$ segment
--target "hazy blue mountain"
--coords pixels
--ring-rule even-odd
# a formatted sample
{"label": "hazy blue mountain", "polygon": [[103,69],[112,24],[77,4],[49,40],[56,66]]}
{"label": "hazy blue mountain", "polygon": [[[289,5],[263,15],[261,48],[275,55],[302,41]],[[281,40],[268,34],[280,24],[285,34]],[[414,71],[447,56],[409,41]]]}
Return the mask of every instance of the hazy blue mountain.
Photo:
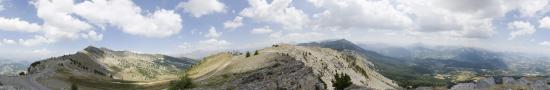
{"label": "hazy blue mountain", "polygon": [[303,43],[297,45],[304,46],[308,46],[319,47],[330,48],[342,52],[355,52],[359,54],[363,57],[366,58],[373,63],[376,69],[383,75],[393,80],[397,81],[400,86],[415,86],[413,87],[424,85],[434,86],[439,85],[446,85],[447,81],[441,80],[437,80],[430,76],[426,76],[423,74],[428,74],[431,70],[423,70],[423,68],[419,68],[415,67],[415,63],[409,60],[391,57],[374,52],[375,51],[366,50],[353,43],[349,41],[344,39],[336,40],[317,42]]}
{"label": "hazy blue mountain", "polygon": [[[395,46],[380,44],[360,44],[360,47],[369,50],[379,53],[383,55],[413,61],[419,65],[417,66],[432,66],[430,67],[425,67],[425,69],[431,68],[434,69],[440,69],[440,73],[444,69],[448,70],[455,69],[467,69],[480,72],[482,70],[489,71],[496,75],[512,75],[527,76],[546,75],[550,75],[550,58],[546,55],[541,55],[525,53],[513,52],[500,52],[487,50],[479,48],[466,47],[458,46],[430,46],[419,44],[404,47],[400,46]],[[492,72],[497,71],[499,72]]]}
{"label": "hazy blue mountain", "polygon": [[26,61],[22,61],[6,60],[0,60],[0,75],[14,76],[19,74],[21,72],[26,72],[28,65],[32,62]]}
{"label": "hazy blue mountain", "polygon": [[398,81],[400,85],[438,85],[448,81],[442,81],[433,79],[433,76],[437,74],[449,75],[454,76],[457,72],[470,71],[480,75],[546,75],[550,70],[550,65],[545,65],[550,63],[549,59],[544,57],[529,56],[525,54],[511,53],[496,52],[478,48],[454,46],[430,46],[419,44],[401,47],[382,44],[355,44],[344,39],[333,40],[317,42],[303,43],[298,45],[305,46],[312,46],[328,48],[343,52],[356,52],[360,54],[371,61],[379,72],[390,79]]}

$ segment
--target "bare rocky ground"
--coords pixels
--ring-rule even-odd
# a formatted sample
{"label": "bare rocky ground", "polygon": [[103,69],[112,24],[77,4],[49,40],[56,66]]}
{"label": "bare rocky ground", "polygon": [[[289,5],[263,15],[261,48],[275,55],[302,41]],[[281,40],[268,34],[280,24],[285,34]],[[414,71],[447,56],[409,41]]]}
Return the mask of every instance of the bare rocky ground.
{"label": "bare rocky ground", "polygon": [[372,67],[371,63],[367,60],[358,56],[352,52],[348,53],[344,53],[326,48],[297,46],[284,44],[258,50],[259,55],[252,55],[246,58],[245,54],[235,53],[221,53],[208,57],[196,65],[192,66],[187,73],[197,86],[196,90],[221,89],[248,90],[282,89],[297,90],[325,90],[323,89],[333,90],[331,81],[335,80],[334,75],[341,73],[350,75],[353,88],[360,90],[369,89],[380,90],[395,89],[399,89],[397,84],[376,72]]}

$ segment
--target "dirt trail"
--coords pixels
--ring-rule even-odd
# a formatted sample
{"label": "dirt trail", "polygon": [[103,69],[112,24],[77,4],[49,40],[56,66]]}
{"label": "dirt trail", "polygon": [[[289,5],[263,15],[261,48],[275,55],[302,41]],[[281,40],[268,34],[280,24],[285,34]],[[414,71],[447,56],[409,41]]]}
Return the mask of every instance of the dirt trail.
{"label": "dirt trail", "polygon": [[211,77],[217,73],[222,70],[230,64],[230,62],[226,62],[225,64],[218,67],[214,70],[205,74],[205,75],[209,75],[207,76],[202,76],[197,78],[196,80],[199,81],[205,80]]}

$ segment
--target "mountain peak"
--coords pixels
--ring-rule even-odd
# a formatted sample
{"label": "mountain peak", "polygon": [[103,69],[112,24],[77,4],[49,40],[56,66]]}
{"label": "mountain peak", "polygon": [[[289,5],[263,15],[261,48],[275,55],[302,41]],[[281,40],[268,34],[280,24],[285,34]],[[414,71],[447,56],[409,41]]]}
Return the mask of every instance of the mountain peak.
{"label": "mountain peak", "polygon": [[98,50],[100,49],[94,46],[87,46],[84,50],[89,51]]}
{"label": "mountain peak", "polygon": [[306,43],[298,44],[301,46],[318,46],[322,47],[331,48],[340,51],[346,49],[356,51],[360,51],[363,49],[361,48],[352,42],[345,39],[338,39],[336,40],[329,40],[320,42],[316,42]]}
{"label": "mountain peak", "polygon": [[107,48],[100,48],[93,46],[89,46],[87,47],[82,51],[90,52],[89,53],[104,54],[106,52],[108,52],[113,51]]}
{"label": "mountain peak", "polygon": [[344,39],[337,39],[339,40],[329,41],[325,41],[328,42],[339,42],[352,43],[351,41]]}

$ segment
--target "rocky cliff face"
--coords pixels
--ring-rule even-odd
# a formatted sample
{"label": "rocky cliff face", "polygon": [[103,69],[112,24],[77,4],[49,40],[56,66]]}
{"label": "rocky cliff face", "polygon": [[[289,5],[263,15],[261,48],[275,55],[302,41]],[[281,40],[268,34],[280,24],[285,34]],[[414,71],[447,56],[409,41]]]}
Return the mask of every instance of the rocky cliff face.
{"label": "rocky cliff face", "polygon": [[259,55],[253,55],[253,52],[249,58],[244,54],[238,54],[222,53],[208,57],[191,68],[187,73],[199,87],[194,89],[234,89],[243,90],[270,89],[313,90],[326,89],[333,90],[332,85],[336,74],[345,74],[351,77],[352,88],[363,89],[372,89],[381,90],[398,88],[398,85],[394,82],[381,75],[371,68],[372,64],[365,59],[352,52],[340,52],[327,48],[286,45],[275,45],[272,47],[258,50]]}

